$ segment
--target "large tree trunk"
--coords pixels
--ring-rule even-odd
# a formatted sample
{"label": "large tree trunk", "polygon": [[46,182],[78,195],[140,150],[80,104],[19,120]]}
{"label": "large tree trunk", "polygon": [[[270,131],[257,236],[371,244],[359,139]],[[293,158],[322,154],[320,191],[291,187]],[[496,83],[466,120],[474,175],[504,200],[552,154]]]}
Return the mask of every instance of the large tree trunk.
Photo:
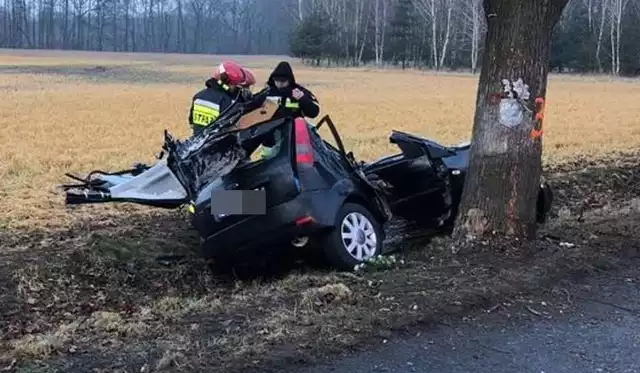
{"label": "large tree trunk", "polygon": [[[492,232],[512,236],[531,239],[535,237],[536,229],[535,208],[541,170],[542,140],[538,131],[540,123],[536,118],[538,112],[536,103],[545,98],[548,72],[551,35],[553,27],[558,21],[568,0],[484,0],[484,6],[488,27],[476,103],[469,171],[466,178],[454,235],[458,240],[479,237]],[[510,99],[505,91],[505,80],[515,83],[520,80],[527,86],[531,96],[523,95],[517,99]]]}

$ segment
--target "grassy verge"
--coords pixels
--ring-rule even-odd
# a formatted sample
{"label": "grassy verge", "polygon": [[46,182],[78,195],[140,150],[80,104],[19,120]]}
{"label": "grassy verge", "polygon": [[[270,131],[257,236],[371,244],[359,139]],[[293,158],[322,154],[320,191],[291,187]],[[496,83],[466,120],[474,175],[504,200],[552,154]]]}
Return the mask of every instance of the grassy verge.
{"label": "grassy verge", "polygon": [[[4,247],[0,269],[3,364],[21,371],[47,371],[84,372],[94,368],[109,371],[201,371],[215,367],[225,372],[244,371],[310,360],[386,341],[397,331],[449,317],[461,316],[476,309],[488,309],[505,300],[553,283],[559,278],[608,266],[621,258],[638,255],[640,208],[632,196],[638,194],[638,157],[634,155],[599,164],[578,163],[547,172],[557,191],[554,218],[541,232],[541,239],[534,243],[492,242],[453,250],[446,237],[426,238],[417,232],[412,240],[401,240],[396,264],[384,270],[352,274],[289,265],[284,269],[267,268],[250,277],[232,278],[213,275],[192,250],[198,241],[181,214],[147,213],[105,216],[79,224],[69,231],[47,232],[4,232],[0,237]],[[156,260],[158,253],[186,255],[183,261],[164,264]]]}

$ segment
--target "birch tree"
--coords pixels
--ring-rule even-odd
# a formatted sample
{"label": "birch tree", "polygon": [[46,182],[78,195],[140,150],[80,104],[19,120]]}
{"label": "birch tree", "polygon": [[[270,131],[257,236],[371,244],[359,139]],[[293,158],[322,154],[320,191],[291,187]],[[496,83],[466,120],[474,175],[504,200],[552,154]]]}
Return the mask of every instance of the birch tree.
{"label": "birch tree", "polygon": [[384,48],[385,44],[386,28],[388,17],[389,0],[374,0],[374,6],[373,10],[374,14],[374,44],[375,62],[377,66],[381,66],[384,56]]}
{"label": "birch tree", "polygon": [[611,9],[610,36],[611,58],[611,74],[616,76],[620,74],[620,56],[621,34],[621,25],[623,16],[629,0],[611,0]]}
{"label": "birch tree", "polygon": [[484,26],[483,17],[482,0],[469,0],[464,3],[465,5],[462,13],[466,22],[470,27],[468,26],[466,34],[470,44],[470,68],[472,73],[475,74],[477,70],[481,37],[485,31]]}
{"label": "birch tree", "polygon": [[610,0],[601,0],[600,12],[600,22],[598,31],[598,35],[596,49],[596,59],[599,71],[601,74],[604,70],[600,56],[601,56],[602,45],[605,26],[605,23],[607,18]]}

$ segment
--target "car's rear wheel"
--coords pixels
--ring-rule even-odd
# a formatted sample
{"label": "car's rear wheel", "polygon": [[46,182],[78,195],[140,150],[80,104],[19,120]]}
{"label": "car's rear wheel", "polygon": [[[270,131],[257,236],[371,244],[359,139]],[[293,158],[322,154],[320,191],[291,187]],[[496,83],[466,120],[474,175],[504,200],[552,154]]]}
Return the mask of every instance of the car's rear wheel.
{"label": "car's rear wheel", "polygon": [[325,237],[324,244],[324,251],[328,260],[333,266],[343,270],[353,270],[355,266],[380,254],[382,250],[382,244],[384,237],[384,233],[380,225],[372,214],[365,207],[358,204],[350,203],[346,203],[340,209],[337,214],[335,228]]}

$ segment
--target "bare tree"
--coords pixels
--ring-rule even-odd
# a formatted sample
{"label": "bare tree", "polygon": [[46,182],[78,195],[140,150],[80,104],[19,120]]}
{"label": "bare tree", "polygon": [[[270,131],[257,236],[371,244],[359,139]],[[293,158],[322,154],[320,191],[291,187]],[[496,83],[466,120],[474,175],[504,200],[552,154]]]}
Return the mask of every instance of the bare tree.
{"label": "bare tree", "polygon": [[414,0],[414,6],[424,22],[429,25],[431,34],[430,37],[432,66],[437,69],[439,61],[438,54],[438,45],[437,40],[438,26],[436,8],[436,0]]}
{"label": "bare tree", "polygon": [[389,4],[389,0],[374,0],[374,26],[375,30],[374,41],[374,45],[375,61],[376,65],[380,66],[384,57],[385,34],[387,21]]}
{"label": "bare tree", "polygon": [[524,238],[535,238],[536,226],[535,208],[541,170],[542,138],[538,121],[542,120],[544,108],[536,107],[536,103],[543,103],[546,95],[547,77],[549,70],[550,42],[553,28],[559,19],[568,0],[485,0],[484,7],[488,25],[482,68],[479,82],[473,131],[469,170],[465,181],[459,213],[453,235],[458,239],[474,238],[493,232]]}
{"label": "bare tree", "polygon": [[483,31],[482,0],[470,0],[462,3],[464,4],[461,13],[464,24],[464,29],[465,41],[470,44],[470,66],[471,72],[475,74],[477,70],[479,52],[481,37]]}
{"label": "bare tree", "polygon": [[451,22],[457,0],[414,0],[414,5],[424,21],[430,25],[430,37],[432,64],[436,70],[442,69],[447,53],[451,35],[451,31],[453,26]]}
{"label": "bare tree", "polygon": [[75,49],[79,49],[83,48],[85,43],[84,32],[84,21],[86,17],[90,10],[88,6],[89,4],[88,0],[72,0],[72,15],[73,19],[72,30],[73,28],[72,35],[72,44]]}
{"label": "bare tree", "polygon": [[[591,33],[593,29],[593,6],[594,0],[582,0],[582,4],[585,8],[586,6],[587,14],[588,28]],[[571,4],[571,1],[568,3]]]}
{"label": "bare tree", "polygon": [[446,19],[444,27],[445,27],[445,34],[443,38],[439,61],[437,69],[441,69],[444,65],[445,59],[447,55],[451,34],[452,24],[451,25],[453,11],[456,4],[456,0],[444,0]]}
{"label": "bare tree", "polygon": [[603,36],[607,14],[609,7],[609,2],[612,0],[601,0],[600,15],[600,23],[598,31],[597,45],[596,48],[596,60],[598,67],[600,73],[604,71],[601,60],[600,55],[601,53]]}
{"label": "bare tree", "polygon": [[611,73],[614,75],[620,75],[620,55],[621,33],[621,25],[623,16],[629,0],[611,0],[611,22],[610,26],[611,50]]}

